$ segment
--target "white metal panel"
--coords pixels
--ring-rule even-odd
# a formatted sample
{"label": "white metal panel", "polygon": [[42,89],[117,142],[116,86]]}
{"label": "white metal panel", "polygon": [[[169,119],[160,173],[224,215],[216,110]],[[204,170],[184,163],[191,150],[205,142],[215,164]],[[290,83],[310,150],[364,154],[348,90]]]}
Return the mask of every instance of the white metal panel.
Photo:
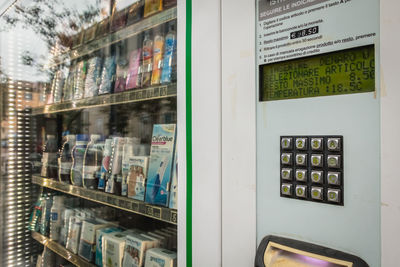
{"label": "white metal panel", "polygon": [[222,63],[222,190],[222,266],[231,267],[238,267],[253,266],[256,248],[256,145],[255,140],[256,136],[255,111],[256,96],[255,77],[255,1],[239,0],[222,0],[222,45],[221,49]]}
{"label": "white metal panel", "polygon": [[193,140],[193,221],[193,267],[212,267],[221,266],[221,139],[221,104],[220,71],[221,67],[220,52],[220,1],[210,0],[192,0],[192,72]]}
{"label": "white metal panel", "polygon": [[400,69],[399,65],[400,59],[400,53],[398,49],[400,45],[400,37],[397,33],[400,26],[400,18],[398,10],[400,10],[400,1],[392,0],[381,1],[381,86],[382,90],[381,99],[381,192],[382,196],[381,201],[381,213],[382,219],[381,223],[382,245],[382,267],[396,267],[400,265],[400,246],[399,242],[400,232],[400,194],[398,193],[400,188],[399,164],[400,160],[400,144],[399,140],[400,136],[400,102],[399,77]]}

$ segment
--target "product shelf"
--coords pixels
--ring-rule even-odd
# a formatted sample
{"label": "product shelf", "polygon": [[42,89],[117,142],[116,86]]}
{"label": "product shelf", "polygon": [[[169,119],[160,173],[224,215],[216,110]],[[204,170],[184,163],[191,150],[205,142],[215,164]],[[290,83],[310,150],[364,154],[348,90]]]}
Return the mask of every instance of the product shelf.
{"label": "product shelf", "polygon": [[69,51],[54,58],[54,63],[48,67],[53,67],[60,64],[65,63],[66,60],[73,60],[78,58],[92,53],[98,50],[138,34],[147,30],[175,19],[177,18],[177,8],[173,7],[165,10],[159,13],[149,17],[145,18],[138,22],[128,26],[124,28],[113,33],[107,34],[106,36],[98,38],[85,44],[79,46],[70,50]]}
{"label": "product shelf", "polygon": [[124,104],[134,102],[139,102],[151,100],[158,99],[173,97],[177,95],[177,87],[176,83],[170,83],[172,84],[151,87],[143,89],[135,90],[131,90],[119,93],[103,95],[71,101],[64,102],[51,104],[46,105],[32,108],[32,115],[49,114],[54,113],[58,113],[75,110],[78,110],[96,107]]}
{"label": "product shelf", "polygon": [[81,267],[95,267],[97,266],[91,263],[90,263],[79,256],[71,252],[61,245],[56,242],[52,241],[50,238],[44,236],[39,233],[32,231],[32,238],[34,239],[54,252],[70,262],[76,266]]}
{"label": "product shelf", "polygon": [[177,225],[177,211],[172,209],[151,205],[141,201],[111,194],[95,190],[88,189],[81,187],[75,186],[65,183],[50,179],[43,178],[39,176],[33,175],[31,181],[35,184],[61,192],[71,195],[116,208],[148,217],[175,225]]}

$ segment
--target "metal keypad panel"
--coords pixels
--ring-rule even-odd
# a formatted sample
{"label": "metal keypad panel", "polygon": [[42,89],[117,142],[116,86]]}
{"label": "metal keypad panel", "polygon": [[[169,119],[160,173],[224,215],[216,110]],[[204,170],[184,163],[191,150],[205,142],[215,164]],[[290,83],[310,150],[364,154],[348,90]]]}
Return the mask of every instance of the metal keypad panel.
{"label": "metal keypad panel", "polygon": [[280,192],[281,197],[310,201],[343,206],[344,204],[343,144],[343,136],[281,136],[280,141]]}

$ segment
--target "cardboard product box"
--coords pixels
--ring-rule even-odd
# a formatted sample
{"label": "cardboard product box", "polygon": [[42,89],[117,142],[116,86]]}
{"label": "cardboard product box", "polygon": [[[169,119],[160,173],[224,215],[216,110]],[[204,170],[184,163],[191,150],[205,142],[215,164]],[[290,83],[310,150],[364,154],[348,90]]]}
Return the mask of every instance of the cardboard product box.
{"label": "cardboard product box", "polygon": [[146,233],[144,233],[140,234],[140,235],[153,241],[154,243],[153,247],[161,247],[161,240],[158,238],[153,236]]}
{"label": "cardboard product box", "polygon": [[123,267],[143,267],[145,259],[145,253],[147,249],[153,248],[156,242],[154,240],[145,237],[139,234],[129,234],[126,238],[126,242],[124,255],[123,262]]}
{"label": "cardboard product box", "polygon": [[178,169],[177,150],[175,147],[175,152],[173,168],[172,175],[170,190],[170,197],[169,204],[169,208],[173,209],[177,209],[178,195]]}
{"label": "cardboard product box", "polygon": [[103,266],[112,267],[122,267],[122,262],[125,248],[126,240],[126,236],[130,233],[122,232],[114,232],[109,234],[105,234],[103,237],[103,245],[102,250],[103,256],[102,263],[103,261]]}
{"label": "cardboard product box", "polygon": [[104,228],[96,230],[96,247],[95,264],[100,267],[104,266],[103,265],[103,241],[103,237],[106,233],[107,234],[115,232],[119,232],[123,231],[119,228],[115,227],[111,227],[109,228]]}
{"label": "cardboard product box", "polygon": [[164,228],[159,231],[161,231],[165,232],[171,235],[172,244],[171,247],[172,250],[177,249],[177,232],[169,229],[168,228]]}
{"label": "cardboard product box", "polygon": [[144,11],[144,17],[147,17],[156,13],[163,10],[163,1],[161,0],[145,0]]}
{"label": "cardboard product box", "polygon": [[128,182],[128,197],[139,200],[144,201],[145,197],[145,189],[147,177],[148,161],[149,157],[143,156],[134,156],[129,159],[130,172],[129,173],[127,184]]}
{"label": "cardboard product box", "polygon": [[145,266],[148,267],[176,267],[177,265],[177,255],[176,253],[166,249],[160,248],[153,248],[148,250],[147,249],[146,255]]}
{"label": "cardboard product box", "polygon": [[146,195],[145,200],[147,203],[165,206],[169,206],[169,194],[172,171],[172,167],[174,160],[174,155],[176,135],[176,124],[157,124],[153,126],[153,131],[151,147],[150,158],[147,183],[146,188]]}
{"label": "cardboard product box", "polygon": [[168,248],[168,240],[166,236],[158,234],[154,232],[148,232],[147,235],[155,238],[158,240],[159,240],[159,245],[158,247],[164,248]]}
{"label": "cardboard product box", "polygon": [[167,243],[167,248],[171,250],[173,246],[173,234],[160,230],[156,230],[153,232],[159,235],[163,235],[162,236],[166,237]]}
{"label": "cardboard product box", "polygon": [[94,221],[96,220],[86,220],[82,222],[82,227],[79,245],[78,255],[79,255],[84,258],[88,261],[91,262],[93,261],[95,257],[96,247],[96,232],[98,229],[105,228],[109,225],[101,223]]}

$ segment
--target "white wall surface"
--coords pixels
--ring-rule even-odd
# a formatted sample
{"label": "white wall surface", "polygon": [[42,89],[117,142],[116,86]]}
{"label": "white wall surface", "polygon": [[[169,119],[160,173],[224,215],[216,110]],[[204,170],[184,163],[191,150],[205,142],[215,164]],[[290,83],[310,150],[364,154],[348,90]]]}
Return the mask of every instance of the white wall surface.
{"label": "white wall surface", "polygon": [[399,172],[400,154],[400,96],[399,79],[400,69],[399,65],[400,59],[400,37],[398,33],[400,25],[400,3],[396,0],[381,0],[381,86],[382,90],[381,99],[381,193],[381,203],[382,267],[400,267],[400,195],[398,190],[400,189],[400,176]]}
{"label": "white wall surface", "polygon": [[224,267],[240,267],[253,266],[256,249],[256,166],[255,150],[256,146],[255,117],[256,90],[255,83],[255,1],[241,0],[222,0],[222,45],[221,49],[222,61],[222,262]]}
{"label": "white wall surface", "polygon": [[192,75],[193,135],[193,251],[193,267],[214,267],[221,266],[221,86],[221,79],[220,72],[221,68],[220,49],[220,1],[212,0],[192,0],[192,24]]}

